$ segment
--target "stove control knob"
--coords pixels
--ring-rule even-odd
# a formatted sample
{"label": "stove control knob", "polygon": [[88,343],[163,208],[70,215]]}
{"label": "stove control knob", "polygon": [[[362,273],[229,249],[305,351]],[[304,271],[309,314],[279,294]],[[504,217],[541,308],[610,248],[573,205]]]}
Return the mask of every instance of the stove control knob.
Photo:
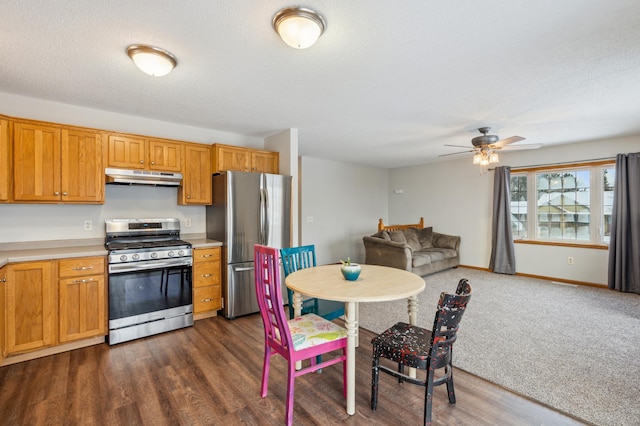
{"label": "stove control knob", "polygon": [[139,254],[133,254],[132,256],[133,260],[139,260],[140,257]]}
{"label": "stove control knob", "polygon": [[173,257],[175,255],[174,251],[170,251],[167,253],[169,257]]}
{"label": "stove control knob", "polygon": [[185,254],[184,250],[179,250],[178,253],[179,256],[184,256]]}
{"label": "stove control knob", "polygon": [[154,259],[158,257],[158,254],[155,252],[154,252],[150,254],[150,257]]}
{"label": "stove control knob", "polygon": [[127,256],[125,255],[121,255],[120,257],[120,261],[124,261],[123,262],[127,260]]}

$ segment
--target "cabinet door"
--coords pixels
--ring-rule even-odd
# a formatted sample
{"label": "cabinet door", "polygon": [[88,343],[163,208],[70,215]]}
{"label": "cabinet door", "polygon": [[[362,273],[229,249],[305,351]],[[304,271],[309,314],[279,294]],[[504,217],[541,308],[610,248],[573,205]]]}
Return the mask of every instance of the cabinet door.
{"label": "cabinet door", "polygon": [[52,273],[54,269],[52,262],[46,261],[42,262],[29,262],[13,264],[6,267],[7,271],[5,296],[6,312],[6,354],[25,352],[50,346],[55,343],[55,327],[57,316],[55,301],[56,297],[54,282],[55,278]]}
{"label": "cabinet door", "polygon": [[7,267],[2,267],[4,268],[0,268],[0,364],[6,356],[5,339],[5,314],[6,310],[5,299],[6,275]]}
{"label": "cabinet door", "polygon": [[102,149],[101,134],[90,131],[62,128],[61,150],[62,164],[61,181],[62,201],[73,203],[104,203],[104,186],[105,182],[102,158]]}
{"label": "cabinet door", "polygon": [[60,128],[56,127],[16,122],[13,126],[14,180],[14,201],[57,201],[61,200],[60,190],[61,186],[61,177]]}
{"label": "cabinet door", "polygon": [[145,158],[145,148],[146,140],[143,138],[139,138],[120,135],[109,135],[108,140],[108,165],[111,167],[131,169],[146,169]]}
{"label": "cabinet door", "polygon": [[0,201],[9,201],[10,179],[10,156],[9,143],[10,139],[9,128],[9,124],[8,120],[0,119]]}
{"label": "cabinet door", "polygon": [[279,170],[279,153],[275,152],[268,152],[252,151],[251,155],[252,171],[257,172],[278,174]]}
{"label": "cabinet door", "polygon": [[238,171],[250,171],[250,161],[251,159],[249,150],[245,148],[239,148],[223,145],[217,145],[213,148],[215,149],[214,173],[233,170]]}
{"label": "cabinet door", "polygon": [[182,172],[182,163],[181,159],[182,147],[182,143],[177,143],[165,141],[150,139],[148,144],[149,148],[149,163],[148,167],[152,170]]}
{"label": "cabinet door", "polygon": [[93,275],[72,278],[60,279],[59,284],[59,340],[62,343],[106,334],[106,315],[105,280],[104,275]]}
{"label": "cabinet door", "polygon": [[190,145],[185,145],[185,165],[182,185],[178,191],[178,204],[185,205],[206,205],[211,204],[212,200],[211,156],[211,150],[209,146],[197,145]]}

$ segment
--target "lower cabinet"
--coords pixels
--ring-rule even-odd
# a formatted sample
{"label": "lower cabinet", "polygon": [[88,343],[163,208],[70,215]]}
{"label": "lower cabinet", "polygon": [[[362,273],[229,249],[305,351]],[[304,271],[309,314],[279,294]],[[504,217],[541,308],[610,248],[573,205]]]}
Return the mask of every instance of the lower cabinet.
{"label": "lower cabinet", "polygon": [[5,310],[6,332],[5,341],[7,355],[40,349],[54,345],[56,341],[56,331],[57,317],[55,283],[55,261],[38,261],[12,264],[6,266]]}
{"label": "lower cabinet", "polygon": [[6,276],[6,268],[2,267],[0,270],[0,364],[6,356],[5,345],[5,298]]}
{"label": "lower cabinet", "polygon": [[59,261],[58,303],[59,307],[59,342],[64,343],[72,341],[106,334],[106,297],[105,274],[105,257],[86,257]]}
{"label": "lower cabinet", "polygon": [[222,309],[221,280],[221,266],[220,257],[221,251],[220,247],[214,247],[212,248],[195,248],[193,256],[194,260],[193,267],[193,287],[194,315],[195,319],[199,319],[217,315],[217,311]]}

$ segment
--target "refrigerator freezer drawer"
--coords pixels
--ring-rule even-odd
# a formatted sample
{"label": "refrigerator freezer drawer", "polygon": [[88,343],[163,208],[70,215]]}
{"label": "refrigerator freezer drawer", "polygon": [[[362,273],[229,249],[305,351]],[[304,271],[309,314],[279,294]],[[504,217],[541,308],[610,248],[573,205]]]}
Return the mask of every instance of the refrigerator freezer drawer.
{"label": "refrigerator freezer drawer", "polygon": [[223,312],[225,318],[232,319],[238,316],[259,312],[255,288],[254,269],[254,262],[244,262],[246,263],[230,264],[227,267],[227,286],[225,289],[225,304]]}

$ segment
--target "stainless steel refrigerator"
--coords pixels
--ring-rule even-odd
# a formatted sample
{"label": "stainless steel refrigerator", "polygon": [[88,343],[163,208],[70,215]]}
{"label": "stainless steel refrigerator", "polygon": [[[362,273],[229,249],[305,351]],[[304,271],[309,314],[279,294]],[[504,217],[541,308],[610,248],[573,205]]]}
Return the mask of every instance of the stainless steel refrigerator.
{"label": "stainless steel refrigerator", "polygon": [[254,273],[254,243],[280,248],[286,248],[290,246],[291,225],[291,176],[260,173],[230,171],[212,175],[213,204],[206,207],[206,220],[207,238],[223,241],[222,289],[223,301],[223,315],[229,319],[259,311],[255,290]]}

